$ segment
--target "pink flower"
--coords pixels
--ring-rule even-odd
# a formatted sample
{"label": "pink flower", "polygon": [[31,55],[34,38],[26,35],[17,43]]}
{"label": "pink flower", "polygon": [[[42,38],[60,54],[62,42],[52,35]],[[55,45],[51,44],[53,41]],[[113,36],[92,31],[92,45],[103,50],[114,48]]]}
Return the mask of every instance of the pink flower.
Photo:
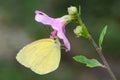
{"label": "pink flower", "polygon": [[68,22],[69,20],[70,22],[70,16],[66,15],[68,16],[64,16],[60,18],[52,18],[47,15],[44,13],[40,11],[36,10],[35,12],[36,16],[35,14],[35,19],[36,21],[44,24],[45,25],[50,25],[54,30],[55,31],[51,32],[51,39],[53,36],[53,39],[56,35],[57,36],[61,39],[62,39],[65,45],[66,49],[66,51],[70,51],[70,44],[68,40],[65,35],[65,26]]}

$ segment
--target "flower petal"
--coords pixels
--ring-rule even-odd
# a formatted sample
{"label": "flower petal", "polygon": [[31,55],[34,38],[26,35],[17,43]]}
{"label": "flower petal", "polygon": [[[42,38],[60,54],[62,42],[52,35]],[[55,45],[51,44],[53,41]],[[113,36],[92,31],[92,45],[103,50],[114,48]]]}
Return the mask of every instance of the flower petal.
{"label": "flower petal", "polygon": [[66,23],[62,18],[59,18],[55,19],[55,20],[52,25],[52,28],[57,31],[57,36],[61,39],[62,39],[64,43],[66,48],[67,48],[66,51],[70,51],[70,44],[68,40],[65,35],[65,27]]}
{"label": "flower petal", "polygon": [[66,48],[67,48],[66,51],[70,51],[70,44],[68,40],[65,35],[65,26],[67,23],[67,22],[64,18],[60,17],[62,18],[52,18],[47,15],[44,13],[40,11],[36,10],[35,12],[36,16],[35,14],[35,20],[38,22],[40,22],[46,25],[51,25],[51,26],[54,30],[55,31],[51,32],[50,38],[55,38],[53,37],[57,36],[61,39],[62,39],[64,43]]}
{"label": "flower petal", "polygon": [[60,32],[58,32],[57,36],[61,39],[62,39],[66,48],[66,51],[70,51],[71,47],[70,48],[70,43],[66,37],[65,34],[64,34]]}
{"label": "flower petal", "polygon": [[35,20],[38,22],[42,23],[46,25],[51,25],[53,21],[53,18],[50,17],[44,13],[40,11],[36,10],[35,12],[36,16],[35,14]]}

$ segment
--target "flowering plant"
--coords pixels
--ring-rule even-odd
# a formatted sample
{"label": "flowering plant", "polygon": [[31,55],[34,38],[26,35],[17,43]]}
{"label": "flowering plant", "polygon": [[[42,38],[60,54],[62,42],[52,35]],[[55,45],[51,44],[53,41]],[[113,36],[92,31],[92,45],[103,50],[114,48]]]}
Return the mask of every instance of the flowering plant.
{"label": "flowering plant", "polygon": [[73,31],[77,38],[79,38],[83,37],[89,40],[96,50],[103,63],[99,62],[96,58],[90,59],[85,56],[81,55],[74,56],[73,59],[78,62],[81,63],[85,64],[87,67],[91,68],[100,67],[106,69],[110,75],[113,80],[117,80],[108,63],[106,59],[103,54],[102,50],[102,46],[105,35],[107,30],[107,26],[104,27],[101,33],[99,38],[98,45],[97,44],[94,40],[92,36],[89,32],[85,24],[82,22],[81,15],[80,7],[79,6],[79,10],[74,6],[72,6],[68,8],[68,14],[63,16],[59,18],[53,18],[48,16],[48,15],[41,11],[37,10],[35,12],[35,19],[36,21],[45,25],[50,25],[53,30],[50,35],[50,38],[46,39],[42,39],[34,42],[26,46],[18,53],[16,58],[18,62],[19,62],[26,67],[30,68],[32,70],[37,73],[42,75],[45,74],[49,73],[57,69],[59,65],[61,55],[60,57],[60,43],[59,39],[63,39],[62,40],[65,46],[66,52],[71,50],[71,46],[69,41],[66,36],[66,32],[65,27],[67,24],[72,22],[76,24],[77,25]]}
{"label": "flowering plant", "polygon": [[78,38],[82,37],[81,36],[89,40],[90,40],[90,41],[95,48],[100,57],[103,62],[103,64],[101,63],[96,59],[89,59],[86,57],[82,55],[74,56],[73,59],[78,62],[85,64],[87,65],[85,66],[92,68],[97,67],[101,67],[107,70],[113,80],[116,80],[116,78],[114,74],[110,68],[108,63],[105,58],[102,52],[102,44],[104,39],[105,33],[106,35],[107,26],[105,26],[100,35],[99,40],[99,47],[96,43],[89,32],[88,31],[86,25],[82,22],[81,15],[80,7],[79,6],[79,10],[74,6],[72,6],[68,8],[68,14],[63,16],[59,18],[52,18],[50,17],[44,13],[40,11],[36,10],[35,13],[35,19],[36,21],[41,23],[45,25],[49,25],[53,28],[53,32],[51,32],[51,34],[50,38],[55,38],[53,37],[58,36],[58,38],[62,39],[66,48],[66,51],[70,51],[71,48],[70,43],[66,36],[65,35],[65,28],[66,24],[71,23],[69,22],[73,22],[77,23],[77,25],[75,29],[73,31],[77,37]]}

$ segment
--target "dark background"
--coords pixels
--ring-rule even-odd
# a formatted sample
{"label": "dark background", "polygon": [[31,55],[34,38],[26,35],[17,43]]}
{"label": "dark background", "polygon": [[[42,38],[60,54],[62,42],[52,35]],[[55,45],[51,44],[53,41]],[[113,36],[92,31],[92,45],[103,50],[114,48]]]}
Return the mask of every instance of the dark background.
{"label": "dark background", "polygon": [[19,50],[24,46],[33,41],[43,38],[48,38],[51,31],[49,28],[42,24],[38,23],[34,20],[34,15],[35,17],[34,11],[37,9],[42,11],[46,13],[50,16],[55,18],[56,17],[60,17],[66,14],[67,14],[67,8],[71,6],[77,6],[81,5],[82,20],[86,25],[88,27],[89,31],[93,36],[96,42],[98,42],[99,35],[101,31],[105,25],[108,25],[108,29],[103,44],[103,52],[118,80],[120,80],[120,0],[0,0],[0,80],[109,80],[111,79],[107,72],[103,69],[99,68],[95,68],[91,69],[84,66],[86,65],[80,64],[78,63],[73,60],[72,57],[79,54],[84,55],[90,58],[96,58],[100,61],[101,61],[98,55],[93,47],[89,42],[89,41],[83,38],[77,39],[73,32],[73,30],[76,26],[73,24],[68,24],[66,27],[66,35],[71,43],[71,47],[72,47],[71,51],[66,53],[64,49],[62,49],[62,55],[61,62],[59,68],[55,71],[46,75],[41,76],[41,75],[36,74],[29,69],[25,68],[25,67],[20,65],[15,59],[15,57]]}

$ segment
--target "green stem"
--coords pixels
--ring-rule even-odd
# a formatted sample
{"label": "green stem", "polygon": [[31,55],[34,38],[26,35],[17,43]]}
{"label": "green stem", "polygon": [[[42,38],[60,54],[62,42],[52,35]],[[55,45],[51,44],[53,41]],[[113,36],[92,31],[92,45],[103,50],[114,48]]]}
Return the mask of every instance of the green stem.
{"label": "green stem", "polygon": [[106,68],[105,68],[108,72],[113,80],[117,80],[109,65],[103,54],[102,49],[103,48],[99,48],[98,45],[97,45],[92,37],[91,35],[89,39],[92,44],[95,48],[100,57],[104,64]]}
{"label": "green stem", "polygon": [[[98,46],[90,34],[88,32],[89,36],[89,39],[92,44],[96,50],[98,54],[103,62],[105,66],[105,68],[109,74],[111,76],[112,80],[117,80],[109,65],[103,54],[102,49],[103,48],[99,47]],[[78,22],[79,25],[84,25],[84,24],[80,18],[79,16],[77,20],[78,20]]]}

